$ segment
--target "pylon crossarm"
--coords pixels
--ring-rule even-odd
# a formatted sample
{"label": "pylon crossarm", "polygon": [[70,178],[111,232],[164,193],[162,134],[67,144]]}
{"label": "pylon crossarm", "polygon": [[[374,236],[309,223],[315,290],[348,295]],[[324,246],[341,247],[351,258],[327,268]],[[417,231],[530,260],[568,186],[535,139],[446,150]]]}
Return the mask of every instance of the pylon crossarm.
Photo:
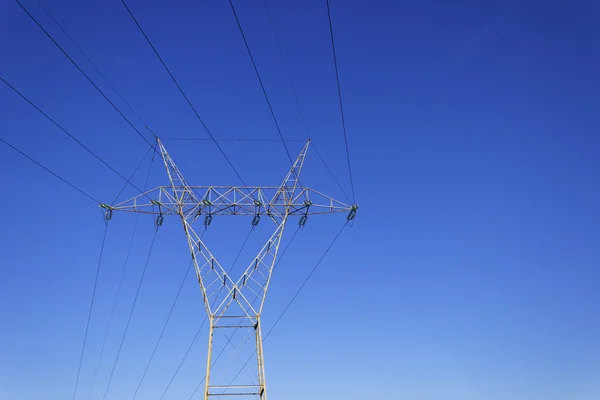
{"label": "pylon crossarm", "polygon": [[[194,220],[202,216],[228,215],[265,216],[275,216],[279,224],[286,212],[290,215],[302,215],[325,214],[351,211],[353,207],[322,193],[310,188],[297,188],[294,198],[285,205],[282,198],[266,201],[280,188],[274,187],[254,187],[190,186],[187,192],[192,191],[196,199],[186,195],[181,202],[176,199],[172,193],[172,187],[161,186],[112,206],[106,205],[110,210],[159,215],[180,215],[180,210],[187,220]],[[180,189],[176,186],[175,191],[181,193]]]}

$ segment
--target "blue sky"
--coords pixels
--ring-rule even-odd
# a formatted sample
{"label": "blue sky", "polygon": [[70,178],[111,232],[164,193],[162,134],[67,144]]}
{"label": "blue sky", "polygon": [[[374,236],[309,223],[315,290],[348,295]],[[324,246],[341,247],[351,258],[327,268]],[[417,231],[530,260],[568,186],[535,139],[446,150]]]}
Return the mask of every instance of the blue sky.
{"label": "blue sky", "polygon": [[[600,398],[600,296],[597,289],[600,262],[598,105],[600,54],[597,2],[402,2],[379,0],[367,2],[331,0],[359,216],[355,225],[345,232],[264,345],[270,398],[313,398],[454,400],[588,400]],[[0,143],[2,223],[0,289],[0,399],[69,399],[73,388],[104,225],[98,206]],[[216,138],[279,139],[227,2],[147,2],[131,0],[129,5]],[[95,64],[161,138],[190,182],[197,184],[240,184],[212,142],[171,140],[167,138],[209,138],[119,2],[43,2]],[[296,155],[308,134],[348,192],[349,186],[324,1],[269,2],[308,129],[304,128],[262,2],[234,2],[285,138]],[[128,176],[145,154],[147,146],[43,34],[14,1],[0,3],[0,75],[121,172]],[[108,398],[131,399],[189,261],[182,229],[173,218],[160,229]],[[0,88],[0,136],[101,201],[111,202],[123,184],[118,177],[89,155],[3,84]],[[275,273],[264,313],[264,329],[269,329],[345,220],[343,215],[310,218]],[[78,396],[87,399],[135,217],[119,214],[110,223]],[[158,400],[205,314],[195,279],[190,274],[138,398]],[[101,397],[153,235],[152,219],[141,218],[93,398]],[[249,185],[277,185],[289,164],[280,143],[224,143],[223,147]],[[204,374],[206,334],[205,330],[164,399],[187,399]],[[226,264],[232,262],[251,221],[235,222],[215,220],[205,236]],[[33,0],[22,2],[141,131],[138,121]],[[343,200],[343,195],[314,153],[308,155],[303,183]],[[149,186],[165,185],[167,177],[156,161],[150,173]],[[147,158],[133,182],[142,186],[150,164]],[[126,189],[123,199],[136,193]]]}

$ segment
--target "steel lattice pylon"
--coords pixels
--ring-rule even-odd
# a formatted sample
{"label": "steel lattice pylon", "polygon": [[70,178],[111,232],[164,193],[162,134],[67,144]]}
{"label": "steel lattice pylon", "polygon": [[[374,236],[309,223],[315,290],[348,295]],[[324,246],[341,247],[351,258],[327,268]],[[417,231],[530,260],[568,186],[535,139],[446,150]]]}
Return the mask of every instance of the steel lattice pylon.
{"label": "steel lattice pylon", "polygon": [[[163,215],[178,215],[181,219],[210,323],[204,399],[208,400],[211,396],[236,395],[256,396],[263,400],[267,399],[264,364],[263,343],[260,320],[266,295],[277,257],[282,236],[289,216],[300,215],[300,225],[304,224],[308,215],[341,212],[348,212],[348,220],[354,219],[358,206],[348,205],[314,190],[301,186],[299,178],[310,143],[309,139],[279,187],[253,187],[193,186],[189,185],[158,137],[157,142],[170,182],[170,186],[161,186],[113,206],[105,204],[101,205],[110,215],[114,211],[136,212],[156,215],[156,225],[162,225]],[[256,225],[264,214],[277,226],[269,239],[237,280],[232,280],[191,226],[199,219],[203,218],[205,227],[209,225],[214,215],[238,215],[253,216],[252,225]],[[214,331],[218,328],[241,329],[254,329],[256,347],[258,384],[229,386],[211,385],[211,377]]]}

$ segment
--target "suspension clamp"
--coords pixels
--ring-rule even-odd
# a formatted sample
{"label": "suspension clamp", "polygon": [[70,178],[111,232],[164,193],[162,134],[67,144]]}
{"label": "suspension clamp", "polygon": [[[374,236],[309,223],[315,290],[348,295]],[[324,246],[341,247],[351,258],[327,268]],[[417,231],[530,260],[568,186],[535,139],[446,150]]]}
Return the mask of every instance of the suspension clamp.
{"label": "suspension clamp", "polygon": [[299,225],[300,227],[304,227],[307,221],[308,217],[307,215],[302,215],[302,216],[299,221]]}
{"label": "suspension clamp", "polygon": [[356,204],[354,205],[352,205],[349,213],[347,217],[347,220],[350,221],[354,220],[356,216],[358,208],[358,205]]}
{"label": "suspension clamp", "polygon": [[104,217],[105,221],[108,221],[112,219],[113,211],[113,209],[107,204],[106,204],[103,203],[98,206],[102,208],[105,210],[104,213]]}

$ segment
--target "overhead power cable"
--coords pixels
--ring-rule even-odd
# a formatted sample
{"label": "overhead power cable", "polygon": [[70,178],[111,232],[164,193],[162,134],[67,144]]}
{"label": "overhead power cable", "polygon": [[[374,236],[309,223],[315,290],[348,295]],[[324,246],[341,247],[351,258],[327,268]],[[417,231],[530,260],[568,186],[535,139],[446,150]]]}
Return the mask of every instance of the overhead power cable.
{"label": "overhead power cable", "polygon": [[[308,282],[322,262],[335,243],[336,242],[347,225],[347,223],[345,223],[329,245],[310,272],[307,277],[300,286],[292,298],[278,317],[263,339],[263,343],[267,339],[277,325],[291,306]],[[227,387],[231,386],[246,366],[252,359],[256,352],[255,350],[246,361],[235,376],[229,383]]]}
{"label": "overhead power cable", "polygon": [[129,109],[145,127],[148,127],[147,123],[141,117],[133,108],[113,85],[108,79],[97,67],[82,49],[68,33],[52,14],[41,2],[40,0],[36,0],[37,2],[53,21],[69,40],[87,61],[103,79],[107,84],[123,102]]}
{"label": "overhead power cable", "polygon": [[104,337],[100,353],[93,376],[92,381],[88,395],[88,399],[90,399],[94,389],[98,374],[99,368],[103,359],[104,354],[109,333],[111,329],[118,300],[119,299],[123,281],[129,260],[135,235],[137,230],[138,223],[140,214],[137,214],[136,217],[131,237],[129,243],[126,255],[124,264],[122,268],[114,303],[112,308],[108,326]]}
{"label": "overhead power cable", "polygon": [[[303,124],[303,127],[307,137],[310,137],[308,129],[308,125],[300,104],[298,93],[293,82],[291,72],[288,66],[281,42],[279,38],[272,14],[267,0],[265,0],[265,6],[269,19],[270,25],[272,29],[281,58],[285,69],[289,84],[291,90],[295,101],[296,106]],[[349,196],[347,194],[337,178],[317,149],[313,141],[311,145],[317,155],[326,168],[329,173],[346,198],[351,201]]]}
{"label": "overhead power cable", "polygon": [[282,134],[281,130],[265,88],[252,53],[242,27],[236,11],[234,6],[232,0],[228,0],[230,5],[238,27],[243,40],[247,51],[255,72],[267,104],[278,133],[280,137],[289,160],[293,166],[293,161],[288,148]]}
{"label": "overhead power cable", "polygon": [[100,204],[100,202],[86,192],[71,183],[54,172],[37,161],[20,150],[2,138],[0,138],[1,143],[2,142],[27,159],[43,169],[74,189],[80,193],[96,203],[96,204]]}
{"label": "overhead power cable", "polygon": [[45,117],[52,123],[67,135],[73,140],[81,147],[97,159],[108,168],[123,180],[141,193],[144,192],[136,186],[99,156],[68,131],[42,110],[17,89],[6,80],[0,76],[0,81],[1,81],[16,93]]}
{"label": "overhead power cable", "polygon": [[[150,152],[154,149],[157,143],[155,140],[154,146],[151,148],[149,148],[140,162],[136,167],[130,176],[129,179],[131,181],[133,177],[141,166]],[[127,186],[127,184],[125,184],[118,193],[115,197],[112,203],[113,205],[125,189]],[[147,185],[149,178],[150,171],[149,171],[144,188],[144,193],[147,189]],[[154,155],[157,154],[153,152],[152,159],[151,158],[150,170],[154,159]]]}
{"label": "overhead power cable", "polygon": [[105,245],[108,226],[108,221],[105,221],[105,227],[103,235],[99,259],[96,270],[92,294],[87,319],[84,337],[83,345],[81,350],[80,357],[78,365],[77,375],[72,397],[73,400],[75,399],[78,387],[83,359],[87,342],[87,340],[92,312],[95,299],[97,286],[101,263]]}
{"label": "overhead power cable", "polygon": [[121,111],[106,95],[91,79],[68,54],[60,45],[45,29],[29,11],[23,5],[19,0],[15,0],[19,5],[35,23],[56,46],[79,71],[102,96],[119,114],[144,141],[152,148],[152,145],[146,138],[125,115]]}
{"label": "overhead power cable", "polygon": [[[107,329],[105,334],[93,377],[92,382],[88,396],[88,400],[91,398],[98,373],[104,354],[107,341],[113,322],[116,309],[121,292],[125,275],[129,261],[134,240],[137,230],[140,214],[136,214],[135,221],[128,247],[124,263],[122,268],[120,277],[111,312]],[[144,190],[146,190],[149,180],[152,168],[154,157],[152,157],[144,185]],[[131,179],[137,170],[138,170],[145,158],[149,153],[151,149],[149,149],[141,163],[138,165],[130,178]],[[119,194],[124,190],[122,188]]]}
{"label": "overhead power cable", "polygon": [[324,159],[312,141],[311,143],[312,147],[320,160],[321,160],[327,170],[334,180],[336,184],[340,189],[342,193],[348,201],[351,201],[350,198],[342,186],[333,172],[325,161]]}
{"label": "overhead power cable", "polygon": [[157,57],[180,92],[194,113],[201,124],[215,144],[218,149],[243,185],[247,188],[247,185],[237,170],[216,139],[187,96],[162,58],[153,44],[124,0],[120,0],[138,28]]}
{"label": "overhead power cable", "polygon": [[308,136],[308,125],[305,118],[304,114],[300,106],[299,97],[295,88],[292,78],[290,70],[288,67],[279,36],[275,27],[274,20],[267,0],[265,0],[265,6],[268,15],[271,28],[273,32],[280,55],[283,62],[286,73],[291,90],[300,116],[303,123],[303,126],[306,133]]}
{"label": "overhead power cable", "polygon": [[[165,331],[167,326],[170,321],[172,314],[177,303],[179,299],[184,285],[187,279],[188,274],[190,269],[193,264],[193,261],[191,261],[186,268],[180,284],[176,295],[171,305],[169,312],[161,330],[161,331],[152,351],[151,355],[144,369],[144,371],[139,381],[132,399],[135,399],[143,382],[145,378],[149,368],[154,358],[156,352],[162,340]],[[205,229],[200,236],[200,241],[206,231]],[[249,235],[244,243],[245,244]]]}
{"label": "overhead power cable", "polygon": [[338,68],[334,37],[331,17],[331,13],[330,9],[329,0],[326,0],[328,18],[333,58],[334,63],[338,95],[341,118],[344,137],[350,182],[351,186],[351,191],[354,204],[355,202],[355,195],[351,164],[350,159],[346,126],[343,105],[341,89]]}
{"label": "overhead power cable", "polygon": [[136,398],[139,391],[145,378],[159,345],[160,344],[165,331],[181,293],[184,285],[186,281],[193,262],[190,262],[186,267],[180,284],[176,295],[172,303],[166,320],[162,328],[158,338],[155,344],[150,357],[145,367],[142,375],[138,383],[134,393],[133,398],[134,399]]}
{"label": "overhead power cable", "polygon": [[143,269],[142,274],[138,283],[133,303],[131,308],[129,314],[121,340],[119,346],[115,360],[113,364],[107,385],[103,395],[103,399],[106,399],[107,394],[109,390],[116,367],[117,366],[122,349],[130,324],[131,320],[137,301],[144,279],[149,262],[150,258],[155,242],[157,235],[158,229],[155,229],[152,240],[151,244]]}

